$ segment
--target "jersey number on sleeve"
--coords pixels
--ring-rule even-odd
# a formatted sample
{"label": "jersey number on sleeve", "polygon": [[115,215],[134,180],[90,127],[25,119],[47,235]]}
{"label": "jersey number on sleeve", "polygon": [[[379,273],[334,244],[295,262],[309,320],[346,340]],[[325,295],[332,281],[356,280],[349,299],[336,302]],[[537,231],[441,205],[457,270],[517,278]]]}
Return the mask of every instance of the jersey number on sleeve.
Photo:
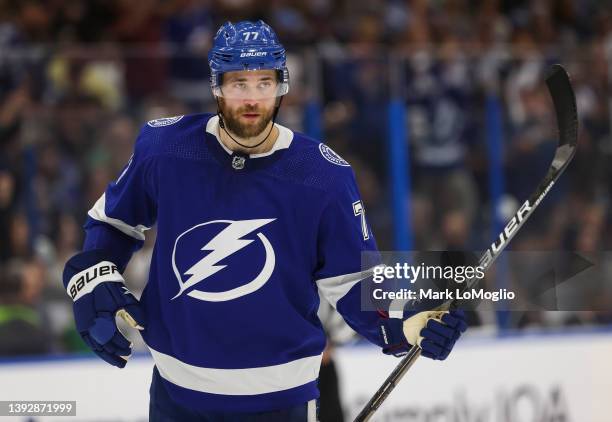
{"label": "jersey number on sleeve", "polygon": [[360,216],[361,220],[361,224],[363,239],[368,241],[369,237],[369,233],[365,215],[365,209],[360,199],[352,204],[353,206],[354,215],[356,216]]}

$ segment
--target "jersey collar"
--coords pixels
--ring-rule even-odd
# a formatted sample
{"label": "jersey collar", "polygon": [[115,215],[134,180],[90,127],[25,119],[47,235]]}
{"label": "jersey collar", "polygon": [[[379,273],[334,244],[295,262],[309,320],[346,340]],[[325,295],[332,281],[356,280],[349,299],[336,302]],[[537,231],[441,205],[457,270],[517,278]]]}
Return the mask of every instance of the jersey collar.
{"label": "jersey collar", "polygon": [[[249,158],[258,158],[272,155],[275,151],[286,149],[290,146],[294,136],[293,131],[279,124],[275,123],[275,125],[279,131],[279,134],[275,143],[269,151],[257,154],[249,154]],[[230,157],[233,153],[220,139],[219,130],[219,115],[215,115],[209,119],[206,125],[206,132],[211,134],[216,138],[220,145]]]}

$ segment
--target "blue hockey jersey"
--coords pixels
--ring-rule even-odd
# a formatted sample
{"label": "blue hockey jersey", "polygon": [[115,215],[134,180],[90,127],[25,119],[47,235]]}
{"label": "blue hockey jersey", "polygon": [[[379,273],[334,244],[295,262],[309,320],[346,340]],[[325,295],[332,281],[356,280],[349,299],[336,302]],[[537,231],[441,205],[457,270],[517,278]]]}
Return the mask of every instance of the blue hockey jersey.
{"label": "blue hockey jersey", "polygon": [[376,249],[350,165],[325,145],[277,124],[279,136],[270,152],[245,156],[232,153],[219,139],[219,121],[216,115],[200,114],[152,120],[143,127],[128,165],[88,213],[85,249],[103,248],[112,251],[115,264],[123,270],[135,250],[142,246],[146,230],[157,224],[157,238],[151,262],[149,279],[140,299],[146,318],[143,336],[171,397],[179,404],[197,410],[265,411],[296,405],[318,397],[317,378],[326,338],[317,315],[320,296],[332,303],[354,329],[382,347],[377,328],[378,314],[360,310],[360,282],[370,274],[361,264],[361,252]]}

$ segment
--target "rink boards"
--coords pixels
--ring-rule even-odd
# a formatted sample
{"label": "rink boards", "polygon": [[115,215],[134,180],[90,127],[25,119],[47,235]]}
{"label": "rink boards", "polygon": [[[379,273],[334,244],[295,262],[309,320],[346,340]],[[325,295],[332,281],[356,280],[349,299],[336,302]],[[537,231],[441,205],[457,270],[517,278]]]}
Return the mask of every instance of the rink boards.
{"label": "rink boards", "polygon": [[[610,417],[610,393],[612,389],[612,332],[565,335],[531,335],[498,339],[468,338],[460,343],[447,362],[436,362],[422,358],[415,365],[377,413],[375,421],[450,422],[608,422]],[[76,400],[77,416],[59,420],[84,421],[123,420],[127,421],[146,420],[152,361],[146,356],[137,356],[123,369],[118,369],[92,358],[3,361],[0,365],[0,400]],[[382,355],[376,348],[366,346],[336,348],[335,355],[341,379],[341,392],[348,417],[354,416],[397,363],[397,359]],[[58,420],[52,417],[42,417],[35,420]],[[23,421],[22,417],[1,419]]]}

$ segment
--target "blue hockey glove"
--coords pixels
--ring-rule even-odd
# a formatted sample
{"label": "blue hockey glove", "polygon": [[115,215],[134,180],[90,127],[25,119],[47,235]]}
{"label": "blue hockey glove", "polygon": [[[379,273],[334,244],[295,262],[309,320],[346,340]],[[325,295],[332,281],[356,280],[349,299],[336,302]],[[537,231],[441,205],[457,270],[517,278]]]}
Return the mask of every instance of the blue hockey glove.
{"label": "blue hockey glove", "polygon": [[144,315],[137,300],[124,284],[124,280],[116,266],[105,257],[109,256],[102,250],[89,250],[73,256],[66,264],[63,274],[63,282],[66,289],[73,302],[73,310],[77,329],[86,344],[101,358],[112,365],[123,368],[131,354],[132,345],[119,330],[115,321],[115,315],[120,316],[132,327],[140,330],[144,329]]}
{"label": "blue hockey glove", "polygon": [[385,346],[382,352],[398,356],[405,355],[414,344],[418,344],[422,349],[422,356],[437,360],[443,360],[447,358],[455,343],[467,328],[464,311],[460,310],[450,311],[428,311],[416,313],[405,319],[395,318],[383,318],[381,324],[381,332]]}

